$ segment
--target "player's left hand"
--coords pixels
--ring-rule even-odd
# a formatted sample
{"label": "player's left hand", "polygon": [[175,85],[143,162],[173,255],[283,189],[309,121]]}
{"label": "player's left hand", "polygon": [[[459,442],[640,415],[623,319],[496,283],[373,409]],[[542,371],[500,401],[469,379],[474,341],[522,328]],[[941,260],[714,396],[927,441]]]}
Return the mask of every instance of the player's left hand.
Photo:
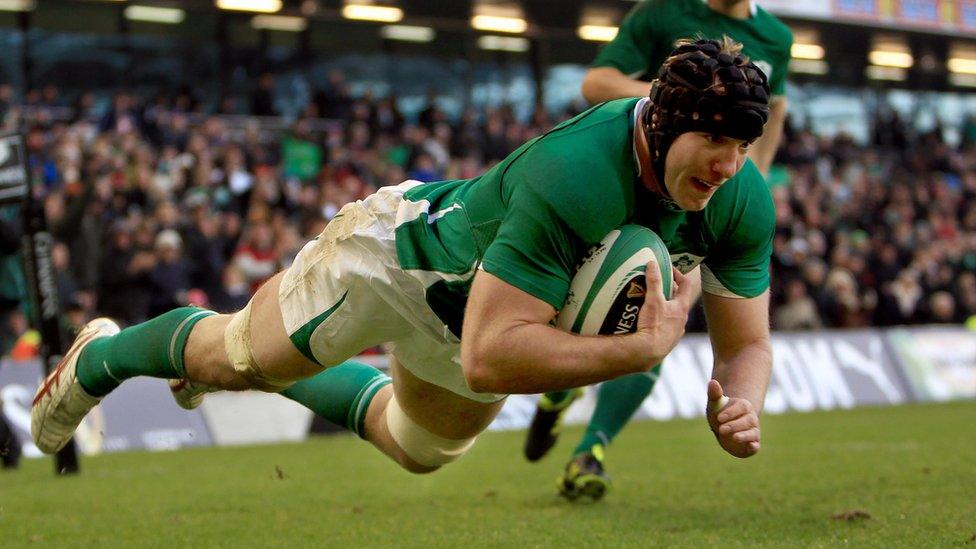
{"label": "player's left hand", "polygon": [[726,397],[720,384],[717,380],[713,379],[709,382],[707,391],[708,399],[707,420],[721,447],[735,457],[746,458],[756,454],[760,448],[760,440],[759,417],[751,402],[745,398]]}

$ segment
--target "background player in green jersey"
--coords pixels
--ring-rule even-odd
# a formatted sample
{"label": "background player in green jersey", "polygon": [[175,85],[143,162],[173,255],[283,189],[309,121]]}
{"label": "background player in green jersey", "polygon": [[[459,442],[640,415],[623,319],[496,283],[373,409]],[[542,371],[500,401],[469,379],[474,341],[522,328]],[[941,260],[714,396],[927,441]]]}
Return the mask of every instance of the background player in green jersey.
{"label": "background player in green jersey", "polygon": [[[788,27],[772,15],[749,0],[647,0],[634,7],[621,24],[617,37],[602,49],[584,78],[581,93],[592,104],[619,98],[645,95],[654,76],[677,40],[700,35],[713,39],[726,35],[743,45],[743,53],[767,74],[771,88],[770,115],[763,134],[751,147],[749,155],[763,174],[767,174],[779,143],[786,114],[785,84],[792,45],[792,35]],[[610,483],[602,464],[605,448],[622,429],[653,389],[660,373],[660,364],[646,374],[639,374],[604,383],[597,392],[597,403],[586,432],[574,450],[559,485],[561,493],[570,497],[580,492],[601,496]],[[573,390],[547,394],[541,398],[526,439],[525,454],[530,461],[540,460],[555,444],[562,414],[582,391]]]}
{"label": "background player in green jersey", "polygon": [[[745,153],[768,118],[768,85],[762,72],[739,55],[735,44],[706,41],[682,45],[668,62],[650,98],[621,99],[597,106],[528,142],[486,173],[474,179],[394,185],[342,208],[319,237],[306,244],[290,267],[262,286],[244,310],[226,315],[186,306],[121,331],[108,319],[95,319],[82,330],[58,367],[38,389],[32,409],[32,436],[40,450],[53,453],[65,443],[90,409],[127,379],[140,375],[179,380],[173,390],[190,407],[209,389],[276,391],[363,437],[410,472],[431,472],[463,455],[498,412],[506,395],[576,387],[645,370],[665,357],[681,338],[689,309],[703,284],[716,297],[706,298],[710,319],[726,328],[714,338],[716,367],[707,398],[718,403],[728,391],[729,403],[708,418],[723,449],[743,458],[759,450],[758,420],[769,378],[768,268],[774,224],[771,196]],[[635,334],[582,338],[549,325],[566,298],[574,268],[588,248],[625,222],[648,226],[689,253],[702,255],[719,246],[723,256],[710,259],[704,275],[675,273],[676,292],[665,301],[658,266],[647,269],[648,288]],[[381,342],[393,342],[390,376],[347,358]],[[722,297],[727,292],[749,296],[743,300]]]}

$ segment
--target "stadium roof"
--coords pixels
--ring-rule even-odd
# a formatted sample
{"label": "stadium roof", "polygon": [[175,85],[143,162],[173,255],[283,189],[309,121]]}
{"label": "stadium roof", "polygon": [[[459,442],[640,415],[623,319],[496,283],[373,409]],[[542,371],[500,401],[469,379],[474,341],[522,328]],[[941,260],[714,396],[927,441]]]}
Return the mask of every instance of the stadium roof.
{"label": "stadium roof", "polygon": [[[636,3],[632,0],[356,0],[401,9],[399,24],[427,28],[428,35],[437,34],[431,43],[412,45],[382,32],[381,24],[350,21],[342,16],[343,7],[353,0],[282,0],[274,15],[291,16],[292,29],[305,32],[269,32],[255,23],[253,12],[219,10],[212,0],[4,0],[33,6],[33,11],[18,14],[0,11],[0,27],[67,33],[93,33],[103,35],[144,35],[170,38],[186,44],[208,42],[235,51],[252,52],[279,45],[295,47],[298,51],[319,54],[380,51],[474,59],[494,54],[477,41],[484,33],[472,28],[471,18],[477,6],[513,6],[525,22],[525,28],[495,50],[511,46],[505,55],[526,55],[536,67],[559,63],[589,63],[602,42],[579,39],[577,31],[585,16],[597,13],[611,29]],[[793,63],[793,80],[818,79],[833,83],[859,86],[878,81],[866,75],[868,60],[880,34],[894,34],[904,52],[914,56],[914,65],[886,72],[900,74],[896,86],[923,89],[946,89],[961,85],[976,86],[976,73],[964,75],[973,82],[959,85],[949,77],[950,60],[959,52],[965,53],[964,65],[976,67],[976,43],[970,33],[960,32],[963,20],[922,28],[905,23],[901,26],[879,17],[855,23],[841,16],[834,21],[806,14],[797,18],[792,7],[784,18],[793,28],[799,41],[805,30],[812,29],[813,45],[821,51],[821,61]],[[183,9],[177,24],[157,24],[124,16],[127,10],[137,6]],[[824,0],[811,0],[802,4],[834,6]],[[782,2],[765,0],[774,10]],[[799,68],[813,65],[814,71],[803,73]]]}

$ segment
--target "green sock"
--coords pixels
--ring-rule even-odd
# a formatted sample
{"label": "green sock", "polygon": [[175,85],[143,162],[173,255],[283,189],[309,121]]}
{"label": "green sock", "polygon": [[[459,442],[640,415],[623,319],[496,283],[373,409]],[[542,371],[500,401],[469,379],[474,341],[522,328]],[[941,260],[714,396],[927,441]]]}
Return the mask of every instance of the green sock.
{"label": "green sock", "polygon": [[373,367],[361,362],[349,360],[341,364],[330,368],[314,376],[298,381],[280,394],[308,408],[318,415],[365,438],[364,425],[369,404],[379,390],[391,382],[390,377]]}
{"label": "green sock", "polygon": [[626,424],[644,400],[651,392],[660,374],[661,365],[657,365],[648,372],[628,375],[603,383],[598,392],[596,406],[584,436],[573,452],[574,456],[589,451],[596,443],[607,447]]}
{"label": "green sock", "polygon": [[88,344],[80,354],[77,367],[78,380],[88,394],[98,397],[107,395],[126,379],[138,376],[146,376],[171,379],[185,377],[185,368],[183,362],[183,351],[192,327],[201,319],[217,313],[191,306],[175,309],[146,322],[129,327],[114,336],[96,339]]}

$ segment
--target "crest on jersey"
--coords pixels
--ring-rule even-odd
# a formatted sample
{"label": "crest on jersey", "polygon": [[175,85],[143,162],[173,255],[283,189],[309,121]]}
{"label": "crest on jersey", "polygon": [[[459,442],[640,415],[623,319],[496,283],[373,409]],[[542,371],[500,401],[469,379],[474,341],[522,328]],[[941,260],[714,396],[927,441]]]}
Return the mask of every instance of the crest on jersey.
{"label": "crest on jersey", "polygon": [[671,264],[683,274],[687,274],[699,264],[703,261],[704,257],[688,253],[679,253],[675,254],[670,254]]}

